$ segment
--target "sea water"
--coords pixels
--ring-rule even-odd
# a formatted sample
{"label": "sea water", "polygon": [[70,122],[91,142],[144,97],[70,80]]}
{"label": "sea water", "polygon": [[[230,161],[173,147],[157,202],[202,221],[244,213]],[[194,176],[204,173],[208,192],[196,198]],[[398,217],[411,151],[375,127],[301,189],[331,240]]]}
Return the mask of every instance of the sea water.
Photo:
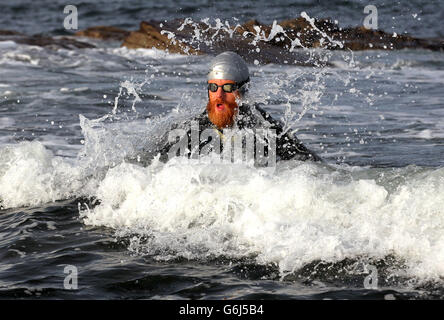
{"label": "sea water", "polygon": [[[87,40],[98,46],[92,49],[58,50],[17,44],[11,41],[0,42],[0,249],[0,297],[115,298],[375,298],[442,298],[444,269],[444,159],[444,132],[443,113],[444,54],[425,50],[374,51],[363,52],[310,50],[312,55],[329,61],[327,68],[253,63],[249,67],[252,80],[248,100],[259,102],[292,133],[324,159],[324,163],[290,161],[278,163],[273,173],[247,164],[220,164],[210,157],[199,160],[176,158],[165,164],[154,159],[148,166],[129,160],[159,139],[171,123],[187,119],[204,111],[207,99],[205,81],[211,56],[172,55],[159,50],[119,48],[120,43]],[[167,19],[186,16],[192,21],[204,20],[214,27],[234,26],[268,8],[265,3],[242,7],[237,21],[220,14],[217,21],[209,8],[175,9],[167,2],[161,9]],[[356,14],[348,16],[337,8],[308,7],[303,3],[294,6],[295,16],[285,16],[287,4],[269,10],[264,22],[301,16],[322,18],[329,14],[344,24],[359,24],[360,2],[341,9]],[[381,12],[397,18],[380,23],[390,32],[404,26],[416,36],[426,36],[424,29],[415,23],[422,13],[433,19],[427,8],[412,5],[397,16],[386,7]],[[114,2],[111,6],[124,6],[118,15],[120,26],[136,29],[129,14],[148,14],[148,8]],[[74,292],[63,289],[64,266],[73,265],[79,270],[79,290]],[[18,21],[15,30],[29,33],[34,23],[36,30],[57,34],[57,24]],[[369,289],[365,282],[370,269],[377,271],[378,289]],[[25,2],[5,9],[22,16],[31,15]],[[106,10],[98,15],[105,25],[110,12]],[[5,17],[0,27],[13,29]],[[440,36],[438,27],[433,36]]]}

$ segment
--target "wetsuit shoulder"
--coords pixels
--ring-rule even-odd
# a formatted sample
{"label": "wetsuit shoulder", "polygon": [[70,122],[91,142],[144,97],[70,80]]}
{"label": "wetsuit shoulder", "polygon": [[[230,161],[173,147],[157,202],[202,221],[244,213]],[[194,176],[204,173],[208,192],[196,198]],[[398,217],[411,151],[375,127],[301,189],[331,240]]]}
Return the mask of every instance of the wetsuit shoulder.
{"label": "wetsuit shoulder", "polygon": [[[190,150],[194,147],[192,147],[192,142],[195,138],[199,149],[201,146],[199,140],[200,134],[203,130],[214,127],[209,119],[206,109],[203,112],[199,114],[192,118],[180,123],[174,123],[168,131],[164,135],[161,140],[160,144],[160,148],[157,153],[160,153],[160,160],[166,162],[170,151],[175,149],[171,148],[183,139],[187,139],[187,143],[188,149],[186,152],[190,157],[191,152],[196,152]],[[185,131],[178,136],[179,132],[176,133],[176,141],[171,142],[169,138],[171,131],[175,129],[181,129]],[[193,128],[197,130],[197,134],[192,132]],[[180,141],[177,141],[178,137]]]}
{"label": "wetsuit shoulder", "polygon": [[317,154],[306,147],[296,136],[297,135],[292,135],[287,132],[283,134],[283,126],[282,122],[273,118],[270,113],[269,113],[258,104],[254,104],[253,107],[258,114],[267,122],[269,123],[269,128],[276,130],[276,138],[277,156],[282,160],[288,160],[293,159],[305,161],[305,160],[322,161],[322,160]]}
{"label": "wetsuit shoulder", "polygon": [[[202,113],[198,114],[192,118],[182,121],[177,121],[170,124],[167,129],[158,139],[154,146],[150,147],[144,147],[141,152],[135,155],[130,161],[145,166],[149,165],[154,158],[158,155],[160,155],[159,161],[163,162],[167,162],[171,148],[175,145],[182,139],[187,138],[190,142],[191,134],[191,126],[193,121],[198,122],[200,130],[202,128],[210,127],[211,123],[205,109]],[[175,130],[183,130],[182,133],[178,131],[171,136],[175,135],[176,141],[170,141],[171,133]],[[179,141],[176,140],[180,137]]]}

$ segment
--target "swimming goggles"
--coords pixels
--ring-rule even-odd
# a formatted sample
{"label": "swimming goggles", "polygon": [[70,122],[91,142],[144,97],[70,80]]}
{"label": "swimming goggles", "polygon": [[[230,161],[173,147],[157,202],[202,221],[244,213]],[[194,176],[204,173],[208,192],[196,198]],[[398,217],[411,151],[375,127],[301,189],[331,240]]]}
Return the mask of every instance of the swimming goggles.
{"label": "swimming goggles", "polygon": [[227,93],[230,93],[238,89],[239,88],[237,84],[233,83],[229,83],[221,85],[218,85],[214,83],[209,83],[208,86],[208,90],[212,92],[217,92],[218,88],[221,87],[222,87],[223,91]]}

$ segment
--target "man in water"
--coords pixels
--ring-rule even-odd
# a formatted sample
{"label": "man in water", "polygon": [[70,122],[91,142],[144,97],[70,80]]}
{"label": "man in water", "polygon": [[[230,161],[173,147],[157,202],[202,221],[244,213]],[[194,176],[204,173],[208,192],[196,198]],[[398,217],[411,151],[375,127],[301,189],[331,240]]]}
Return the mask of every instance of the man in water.
{"label": "man in water", "polygon": [[[274,133],[274,137],[268,136],[260,140],[265,141],[266,146],[262,155],[272,154],[271,146],[275,149],[274,153],[277,161],[294,159],[303,161],[308,160],[321,161],[320,157],[305,147],[295,136],[283,132],[282,124],[274,119],[264,110],[255,104],[251,106],[246,104],[244,99],[250,79],[248,67],[243,59],[235,53],[229,51],[220,54],[213,59],[208,76],[208,103],[206,109],[203,113],[191,120],[181,124],[174,124],[161,141],[155,154],[160,153],[160,160],[165,161],[177,155],[187,155],[192,158],[196,158],[196,155],[206,153],[210,150],[221,154],[225,142],[232,140],[232,135],[228,139],[226,132],[232,130],[242,130],[250,132],[263,129],[270,130]],[[254,141],[256,146],[251,148],[256,154],[258,141],[257,135]]]}

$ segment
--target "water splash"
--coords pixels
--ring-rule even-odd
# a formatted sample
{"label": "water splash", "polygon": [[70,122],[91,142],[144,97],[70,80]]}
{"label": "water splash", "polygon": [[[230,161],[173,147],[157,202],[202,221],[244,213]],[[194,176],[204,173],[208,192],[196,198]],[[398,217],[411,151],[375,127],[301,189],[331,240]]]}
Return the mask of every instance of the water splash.
{"label": "water splash", "polygon": [[130,236],[143,241],[130,245],[137,253],[152,255],[161,261],[183,257],[189,259],[207,259],[222,256],[232,259],[252,256],[257,264],[277,264],[283,277],[314,261],[338,262],[344,259],[362,256],[380,260],[392,254],[404,262],[405,268],[392,271],[397,275],[402,273],[425,280],[438,279],[444,274],[442,249],[444,245],[441,203],[444,199],[436,195],[444,194],[444,171],[408,168],[395,171],[377,170],[363,178],[369,171],[336,171],[311,163],[280,163],[275,175],[267,175],[246,165],[217,166],[209,162],[205,165],[186,159],[174,159],[166,164],[154,163],[146,168],[123,163],[109,171],[101,183],[95,195],[102,200],[101,204],[87,211],[81,211],[86,224],[116,228],[121,236]]}

